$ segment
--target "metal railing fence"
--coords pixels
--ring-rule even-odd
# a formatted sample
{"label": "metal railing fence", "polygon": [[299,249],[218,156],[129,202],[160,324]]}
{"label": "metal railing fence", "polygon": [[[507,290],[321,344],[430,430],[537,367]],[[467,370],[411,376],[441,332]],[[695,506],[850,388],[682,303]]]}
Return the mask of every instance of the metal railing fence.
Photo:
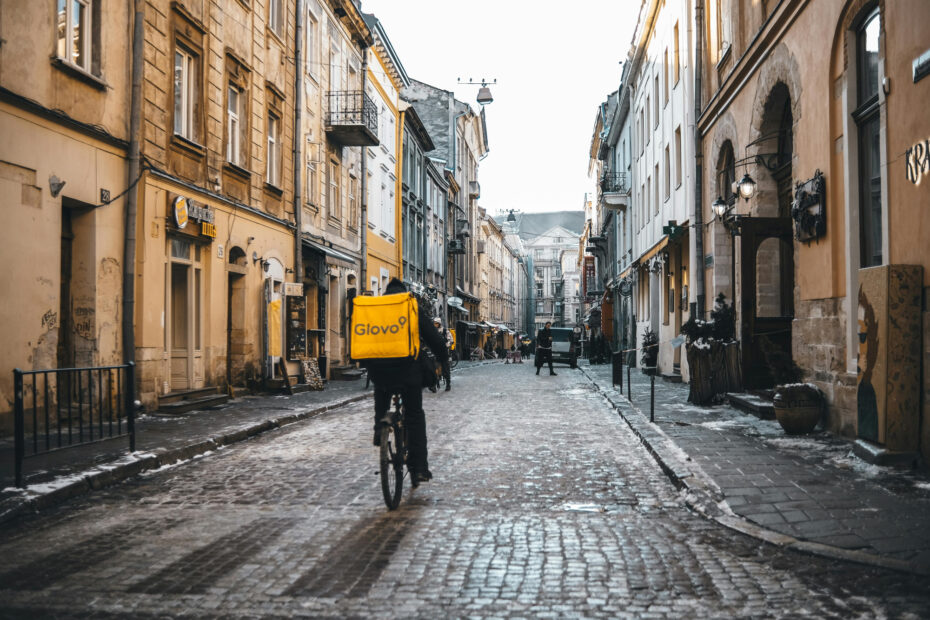
{"label": "metal railing fence", "polygon": [[83,444],[124,436],[128,436],[130,451],[135,451],[135,408],[134,386],[135,364],[131,362],[124,365],[23,371],[14,369],[14,403],[15,481],[17,487],[23,487],[23,463],[26,458]]}

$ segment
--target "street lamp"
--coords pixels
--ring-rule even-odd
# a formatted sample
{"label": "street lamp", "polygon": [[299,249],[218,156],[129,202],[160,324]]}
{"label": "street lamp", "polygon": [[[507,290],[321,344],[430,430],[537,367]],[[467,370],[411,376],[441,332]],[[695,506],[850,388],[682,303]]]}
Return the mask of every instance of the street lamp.
{"label": "street lamp", "polygon": [[486,81],[483,77],[480,81],[473,81],[470,77],[468,81],[463,81],[458,77],[457,83],[465,85],[481,85],[477,97],[477,102],[482,106],[493,102],[493,98],[490,90],[488,87],[489,84],[496,84],[497,80],[495,79],[490,82]]}
{"label": "street lamp", "polygon": [[716,219],[722,220],[727,211],[728,206],[726,202],[725,202],[719,195],[712,205],[712,209],[715,215]]}
{"label": "street lamp", "polygon": [[739,194],[742,198],[747,201],[755,194],[756,182],[751,177],[747,171],[737,185]]}

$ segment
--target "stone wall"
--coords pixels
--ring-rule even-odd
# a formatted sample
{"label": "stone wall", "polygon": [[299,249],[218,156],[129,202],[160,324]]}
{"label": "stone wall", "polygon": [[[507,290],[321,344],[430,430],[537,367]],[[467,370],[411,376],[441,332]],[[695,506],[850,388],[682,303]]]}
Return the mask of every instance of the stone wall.
{"label": "stone wall", "polygon": [[856,437],[856,375],[847,372],[845,336],[846,316],[843,297],[812,300],[796,300],[795,317],[792,326],[792,357],[804,372],[804,380],[812,382],[824,392],[828,404],[827,427],[830,431],[848,437]]}

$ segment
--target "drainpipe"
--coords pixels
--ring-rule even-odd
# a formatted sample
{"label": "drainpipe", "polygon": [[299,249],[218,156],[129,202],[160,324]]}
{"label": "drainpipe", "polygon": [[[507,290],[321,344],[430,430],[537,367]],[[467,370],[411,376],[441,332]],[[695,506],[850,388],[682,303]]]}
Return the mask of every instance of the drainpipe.
{"label": "drainpipe", "polygon": [[[367,245],[368,223],[368,200],[367,177],[367,146],[362,145],[361,150],[361,156],[360,173],[361,177],[360,190],[361,195],[360,232],[361,239],[360,254],[360,281],[358,285],[358,293],[364,293],[367,289]],[[368,47],[364,46],[362,50],[361,87],[362,118],[364,123],[364,106],[367,89]]]}
{"label": "drainpipe", "polygon": [[295,106],[293,151],[294,173],[294,206],[295,228],[295,251],[294,264],[295,282],[302,283],[304,278],[302,255],[302,222],[301,163],[302,151],[301,147],[302,131],[302,117],[303,69],[301,59],[302,27],[304,10],[302,1],[298,1],[297,6],[295,41]]}
{"label": "drainpipe", "polygon": [[[144,0],[132,0],[134,14],[132,51],[129,148],[128,181],[130,185],[141,175],[140,136],[142,113],[143,46],[144,40]],[[123,270],[123,304],[122,327],[123,355],[124,364],[135,360],[134,326],[134,296],[137,206],[140,187],[130,189],[127,195],[125,211]]]}
{"label": "drainpipe", "polygon": [[704,319],[705,309],[705,298],[706,270],[704,264],[704,242],[703,237],[704,231],[702,197],[703,190],[702,175],[702,164],[703,158],[702,141],[698,121],[701,115],[702,107],[702,77],[704,33],[703,20],[704,5],[703,0],[695,0],[695,53],[694,132],[693,137],[695,160],[695,170],[694,219],[696,264],[691,271],[696,275],[696,305],[698,312],[697,318]]}

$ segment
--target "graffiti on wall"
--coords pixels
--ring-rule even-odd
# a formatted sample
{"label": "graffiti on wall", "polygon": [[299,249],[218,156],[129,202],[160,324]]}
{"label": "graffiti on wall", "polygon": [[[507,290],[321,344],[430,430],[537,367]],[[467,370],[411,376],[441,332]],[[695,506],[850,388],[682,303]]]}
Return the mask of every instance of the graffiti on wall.
{"label": "graffiti on wall", "polygon": [[857,411],[858,435],[863,438],[874,441],[878,441],[878,411],[876,393],[872,383],[878,352],[878,325],[873,307],[861,285],[858,296],[858,331],[859,348],[857,366]]}

